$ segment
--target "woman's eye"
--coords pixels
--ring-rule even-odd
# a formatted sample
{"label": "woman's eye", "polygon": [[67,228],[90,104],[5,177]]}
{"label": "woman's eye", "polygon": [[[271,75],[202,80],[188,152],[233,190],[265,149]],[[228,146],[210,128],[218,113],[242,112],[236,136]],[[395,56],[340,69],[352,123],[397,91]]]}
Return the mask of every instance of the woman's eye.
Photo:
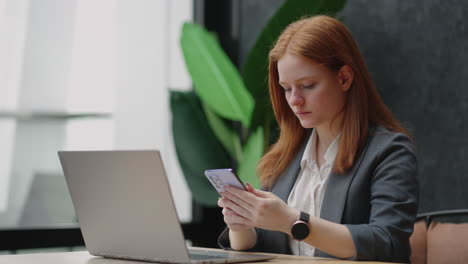
{"label": "woman's eye", "polygon": [[287,93],[291,91],[291,88],[283,88],[284,92]]}
{"label": "woman's eye", "polygon": [[313,85],[303,85],[303,88],[307,89],[311,89],[315,87],[315,84],[311,84]]}

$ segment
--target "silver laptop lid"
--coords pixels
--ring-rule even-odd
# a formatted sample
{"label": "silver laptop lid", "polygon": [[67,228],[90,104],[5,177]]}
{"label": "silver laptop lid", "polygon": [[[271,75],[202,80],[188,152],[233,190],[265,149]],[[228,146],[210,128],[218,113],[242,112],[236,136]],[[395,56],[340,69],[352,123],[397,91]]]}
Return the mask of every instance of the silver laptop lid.
{"label": "silver laptop lid", "polygon": [[190,262],[189,256],[180,224],[167,180],[159,151],[60,151],[59,156],[88,252],[95,255],[130,258],[141,257],[152,259],[166,260],[172,262]]}

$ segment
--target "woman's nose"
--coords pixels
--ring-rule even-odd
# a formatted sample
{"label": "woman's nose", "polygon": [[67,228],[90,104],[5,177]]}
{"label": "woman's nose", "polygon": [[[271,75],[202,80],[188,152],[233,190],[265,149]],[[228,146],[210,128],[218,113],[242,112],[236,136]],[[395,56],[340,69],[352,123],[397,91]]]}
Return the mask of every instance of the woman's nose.
{"label": "woman's nose", "polygon": [[290,100],[290,105],[295,106],[300,105],[304,103],[304,99],[302,95],[296,91],[293,90],[291,93]]}

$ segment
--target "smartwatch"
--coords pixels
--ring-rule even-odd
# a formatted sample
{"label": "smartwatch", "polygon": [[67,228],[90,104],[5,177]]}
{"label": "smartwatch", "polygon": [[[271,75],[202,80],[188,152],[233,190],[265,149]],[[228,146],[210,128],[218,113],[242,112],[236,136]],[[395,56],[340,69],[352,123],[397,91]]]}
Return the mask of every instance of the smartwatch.
{"label": "smartwatch", "polygon": [[293,223],[291,230],[292,237],[296,240],[301,241],[308,237],[310,230],[309,221],[310,215],[304,212],[300,212],[300,219],[297,221]]}

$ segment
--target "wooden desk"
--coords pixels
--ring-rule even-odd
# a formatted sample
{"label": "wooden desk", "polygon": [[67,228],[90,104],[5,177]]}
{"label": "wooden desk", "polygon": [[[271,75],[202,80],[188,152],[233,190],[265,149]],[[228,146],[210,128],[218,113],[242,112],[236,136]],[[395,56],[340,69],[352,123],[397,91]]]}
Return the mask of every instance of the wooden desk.
{"label": "wooden desk", "polygon": [[[144,263],[147,264],[150,262],[143,262],[111,259],[92,256],[86,251],[81,251],[79,252],[69,252],[53,253],[31,254],[9,255],[0,255],[0,264],[140,264]],[[257,263],[272,263],[303,264],[307,263],[328,264],[357,263],[363,263],[363,262],[332,259],[325,258],[297,256],[276,254],[267,254],[276,256],[277,258],[269,261],[261,262],[254,262]],[[384,263],[382,262],[365,262],[366,264],[379,263]],[[212,250],[218,250],[217,248]]]}

